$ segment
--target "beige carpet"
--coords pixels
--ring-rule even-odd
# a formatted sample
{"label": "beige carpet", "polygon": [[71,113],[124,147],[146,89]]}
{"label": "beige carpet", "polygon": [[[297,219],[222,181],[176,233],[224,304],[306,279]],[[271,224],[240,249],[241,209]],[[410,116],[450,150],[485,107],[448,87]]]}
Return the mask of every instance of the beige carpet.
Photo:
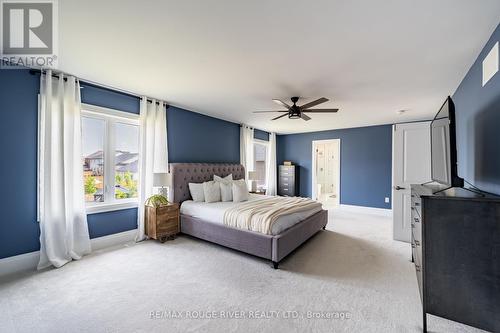
{"label": "beige carpet", "polygon": [[[273,270],[266,261],[188,237],[182,237],[164,244],[151,241],[94,254],[78,262],[71,263],[60,269],[20,275],[0,281],[0,332],[262,332],[421,332],[421,309],[414,269],[409,261],[410,253],[409,245],[391,240],[391,220],[385,217],[334,210],[330,215],[328,230],[318,234],[281,263],[281,269]],[[473,328],[430,316],[428,325],[431,332],[475,332]]]}

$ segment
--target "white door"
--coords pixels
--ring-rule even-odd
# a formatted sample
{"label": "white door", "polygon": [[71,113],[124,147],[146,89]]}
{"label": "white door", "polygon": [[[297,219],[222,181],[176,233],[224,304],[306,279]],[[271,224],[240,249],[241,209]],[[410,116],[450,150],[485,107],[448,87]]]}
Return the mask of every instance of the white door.
{"label": "white door", "polygon": [[313,199],[319,201],[325,206],[335,206],[339,205],[340,199],[340,139],[334,139],[332,140],[319,140],[313,141],[313,145],[312,150],[313,154],[312,159],[313,168],[312,179],[312,187]]}
{"label": "white door", "polygon": [[411,236],[411,196],[410,185],[428,182],[431,180],[431,159],[430,136],[430,122],[417,122],[415,123],[397,124],[393,126],[393,188],[392,192],[393,204],[393,236],[395,240],[410,242]]}

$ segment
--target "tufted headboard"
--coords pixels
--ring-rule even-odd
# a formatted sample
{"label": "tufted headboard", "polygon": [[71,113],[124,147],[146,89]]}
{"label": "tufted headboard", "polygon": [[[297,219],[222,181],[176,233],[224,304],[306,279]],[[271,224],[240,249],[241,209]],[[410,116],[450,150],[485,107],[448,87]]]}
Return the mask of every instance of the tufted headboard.
{"label": "tufted headboard", "polygon": [[219,163],[170,163],[170,173],[172,174],[173,190],[174,188],[173,196],[174,194],[173,201],[181,204],[183,201],[191,199],[191,197],[188,186],[189,183],[201,183],[212,180],[214,175],[216,175],[224,177],[232,173],[234,180],[245,178],[245,170],[243,166],[239,164]]}

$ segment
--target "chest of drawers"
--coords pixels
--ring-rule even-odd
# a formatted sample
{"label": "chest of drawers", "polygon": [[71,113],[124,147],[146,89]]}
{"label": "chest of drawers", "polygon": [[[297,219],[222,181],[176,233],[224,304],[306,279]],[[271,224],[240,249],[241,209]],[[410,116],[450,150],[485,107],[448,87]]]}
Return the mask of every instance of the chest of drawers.
{"label": "chest of drawers", "polygon": [[283,196],[299,196],[298,185],[298,166],[290,166],[280,165],[278,172],[278,195]]}
{"label": "chest of drawers", "polygon": [[500,257],[500,198],[489,196],[481,196],[461,188],[456,188],[436,193],[436,187],[417,185],[411,185],[411,236],[412,258],[415,265],[416,277],[423,307],[423,323],[424,333],[427,329],[426,315],[431,314],[490,331],[500,332]]}

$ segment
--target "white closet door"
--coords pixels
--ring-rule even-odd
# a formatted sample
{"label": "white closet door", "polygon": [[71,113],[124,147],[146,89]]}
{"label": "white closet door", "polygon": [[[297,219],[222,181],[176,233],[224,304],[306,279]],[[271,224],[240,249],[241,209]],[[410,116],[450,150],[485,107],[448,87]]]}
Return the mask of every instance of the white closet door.
{"label": "white closet door", "polygon": [[431,162],[430,139],[430,122],[415,122],[417,123],[397,124],[393,126],[393,189],[392,193],[393,203],[393,239],[403,241],[410,242],[411,236],[411,214],[410,210],[411,204],[411,199],[410,184],[421,184],[431,180]]}

